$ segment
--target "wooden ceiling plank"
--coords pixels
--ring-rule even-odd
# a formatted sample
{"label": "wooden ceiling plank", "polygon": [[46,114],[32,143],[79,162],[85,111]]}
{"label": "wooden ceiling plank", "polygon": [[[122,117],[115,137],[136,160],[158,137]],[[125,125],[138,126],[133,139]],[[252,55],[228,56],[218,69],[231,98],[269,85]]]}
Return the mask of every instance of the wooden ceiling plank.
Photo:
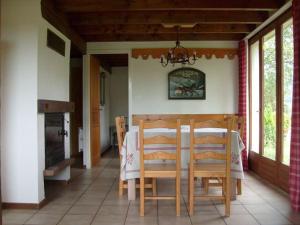
{"label": "wooden ceiling plank", "polygon": [[41,2],[41,6],[42,16],[51,24],[55,27],[61,32],[68,38],[69,38],[74,45],[79,49],[82,54],[86,54],[86,43],[80,35],[72,28],[71,27],[67,19],[64,14],[58,11],[52,3],[51,0],[42,0]]}
{"label": "wooden ceiling plank", "polygon": [[203,10],[201,11],[210,10],[232,10],[255,11],[273,11],[278,9],[284,4],[284,0],[249,0],[245,1],[241,0],[216,0],[202,1],[188,0],[184,1],[176,0],[150,0],[152,1],[138,0],[134,1],[118,0],[109,1],[105,0],[56,0],[57,7],[61,10],[65,12],[93,12],[116,11],[127,11],[164,10]]}
{"label": "wooden ceiling plank", "polygon": [[[155,33],[159,34],[163,34],[176,33],[177,29],[174,27],[170,28],[166,28],[161,25],[103,25],[99,26],[95,25],[88,25],[84,26],[79,26],[73,27],[77,30],[82,34],[86,35],[109,34],[155,34]],[[256,26],[252,26],[245,24],[199,24],[191,28],[180,28],[180,34],[187,33],[193,34],[212,33],[243,33],[247,34],[254,30]]]}
{"label": "wooden ceiling plank", "polygon": [[268,13],[262,12],[245,12],[233,11],[229,12],[221,11],[208,11],[200,13],[191,12],[187,11],[188,12],[178,12],[174,13],[166,12],[150,12],[122,13],[118,14],[110,13],[97,13],[75,14],[68,14],[69,18],[72,25],[100,25],[131,24],[178,24],[176,25],[185,24],[209,24],[213,23],[226,24],[260,24],[265,21],[269,17]]}
{"label": "wooden ceiling plank", "polygon": [[[146,34],[114,35],[103,34],[101,35],[83,35],[87,41],[103,42],[108,41],[120,41],[118,42],[125,41],[175,41],[176,39],[176,34],[158,34],[152,35]],[[233,40],[240,40],[244,38],[246,36],[243,34],[222,34],[218,33],[220,34],[184,34],[180,35],[180,40]]]}

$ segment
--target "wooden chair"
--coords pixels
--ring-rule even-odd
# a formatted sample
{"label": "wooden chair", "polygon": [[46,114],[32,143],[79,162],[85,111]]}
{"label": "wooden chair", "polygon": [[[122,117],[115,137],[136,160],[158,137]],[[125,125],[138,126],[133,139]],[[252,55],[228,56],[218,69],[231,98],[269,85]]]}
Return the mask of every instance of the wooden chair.
{"label": "wooden chair", "polygon": [[[121,164],[122,157],[121,159],[121,153],[122,147],[126,133],[125,117],[124,116],[120,116],[115,118],[117,135],[118,147],[119,152],[120,164]],[[122,196],[124,192],[124,189],[127,189],[128,187],[127,181],[122,181],[124,180],[119,179],[119,196]],[[153,193],[155,196],[156,192],[156,179],[155,181],[153,178],[152,183],[147,182],[147,183],[145,186],[145,188],[152,188]],[[139,188],[140,185],[137,182],[136,187],[137,188]]]}
{"label": "wooden chair", "polygon": [[[148,199],[158,199],[167,200],[176,199],[176,215],[180,217],[180,184],[181,162],[181,127],[180,120],[168,120],[146,121],[141,120],[139,124],[140,150],[140,216],[144,216],[144,201]],[[145,178],[176,178],[176,196],[145,196],[144,188],[144,184]],[[149,137],[145,137],[144,132],[147,129],[152,129],[154,128],[163,128],[176,129],[176,137],[170,137],[162,135],[156,135]],[[159,150],[154,150],[150,153],[146,154],[144,150],[147,145],[176,145],[176,152],[172,153]],[[171,160],[175,163],[167,163],[155,164],[145,163],[145,161],[150,161],[153,160]]]}
{"label": "wooden chair", "polygon": [[[221,121],[212,120],[197,122],[193,120],[190,121],[190,153],[189,176],[189,211],[190,215],[193,215],[194,209],[194,199],[204,199],[225,200],[225,215],[228,216],[230,215],[231,182],[231,139],[232,121],[231,116]],[[210,195],[206,194],[197,196],[194,195],[194,184],[195,178],[218,178],[222,179],[222,196]],[[211,150],[207,150],[199,152],[194,152],[195,145],[199,145],[202,144],[216,144],[225,146],[225,150],[222,154]],[[194,129],[198,129],[200,128],[223,128],[227,129],[227,133],[223,136],[214,133],[204,134],[196,138]],[[201,160],[205,160],[210,159],[219,160],[223,163],[209,163],[201,162]]]}
{"label": "wooden chair", "polygon": [[[233,130],[238,131],[241,138],[243,140],[244,129],[245,121],[245,117],[239,116],[233,116],[232,118],[234,122],[233,125]],[[222,180],[218,178],[209,178],[207,179],[203,179],[204,192],[205,191],[207,194],[209,187],[216,186],[222,186]],[[237,194],[240,195],[242,194],[242,184],[241,179],[237,179]],[[213,182],[210,182],[211,181]]]}

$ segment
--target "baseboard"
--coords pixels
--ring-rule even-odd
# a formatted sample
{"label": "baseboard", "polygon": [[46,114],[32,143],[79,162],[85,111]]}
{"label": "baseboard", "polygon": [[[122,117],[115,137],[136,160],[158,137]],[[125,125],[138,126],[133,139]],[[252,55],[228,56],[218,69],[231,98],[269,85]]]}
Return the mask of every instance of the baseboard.
{"label": "baseboard", "polygon": [[13,203],[3,202],[2,204],[2,208],[5,209],[39,209],[46,205],[49,202],[45,199],[44,199],[39,203]]}

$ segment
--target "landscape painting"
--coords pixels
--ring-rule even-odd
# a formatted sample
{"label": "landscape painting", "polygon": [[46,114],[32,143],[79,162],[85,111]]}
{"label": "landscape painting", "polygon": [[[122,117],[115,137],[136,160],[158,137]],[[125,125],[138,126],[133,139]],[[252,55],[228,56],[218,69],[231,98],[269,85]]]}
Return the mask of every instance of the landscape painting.
{"label": "landscape painting", "polygon": [[168,98],[171,99],[200,99],[204,100],[206,98],[205,75],[206,74],[201,71],[193,68],[182,68],[171,71],[168,75]]}

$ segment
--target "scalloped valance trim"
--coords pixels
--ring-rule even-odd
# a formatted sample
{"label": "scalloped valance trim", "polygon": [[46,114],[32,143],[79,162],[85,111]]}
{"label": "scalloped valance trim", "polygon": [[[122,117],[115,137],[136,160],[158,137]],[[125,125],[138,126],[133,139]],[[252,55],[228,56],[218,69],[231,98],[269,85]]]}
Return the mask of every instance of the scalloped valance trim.
{"label": "scalloped valance trim", "polygon": [[[238,49],[232,48],[187,48],[191,56],[195,51],[198,58],[199,57],[205,56],[207,60],[208,59],[211,59],[213,55],[217,58],[223,58],[227,55],[228,60],[229,59],[233,59],[237,55],[238,57]],[[144,60],[148,59],[150,55],[151,55],[153,59],[159,59],[161,56],[166,54],[169,50],[168,48],[144,48],[142,49],[132,49],[132,58],[133,58],[137,59],[140,55]]]}

